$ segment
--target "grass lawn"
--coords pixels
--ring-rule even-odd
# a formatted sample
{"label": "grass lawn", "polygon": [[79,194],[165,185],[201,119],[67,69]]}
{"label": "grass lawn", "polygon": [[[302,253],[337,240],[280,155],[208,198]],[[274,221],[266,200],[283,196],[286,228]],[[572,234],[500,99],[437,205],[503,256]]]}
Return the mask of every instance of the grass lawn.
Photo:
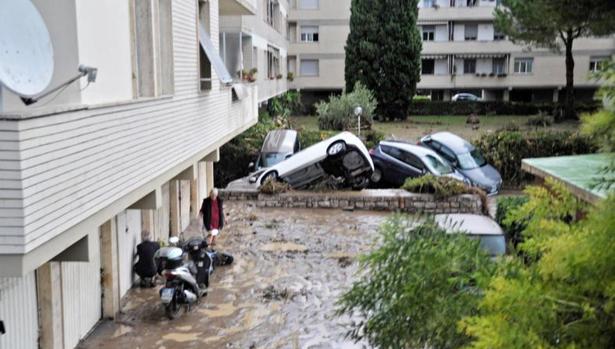
{"label": "grass lawn", "polygon": [[[385,134],[387,138],[403,139],[410,141],[415,141],[424,135],[440,131],[449,131],[467,139],[472,139],[479,136],[482,133],[488,133],[510,124],[515,124],[519,126],[521,130],[533,130],[537,129],[544,130],[565,130],[574,131],[578,129],[580,123],[573,121],[555,124],[547,128],[531,126],[526,125],[527,116],[480,116],[480,124],[478,130],[473,130],[471,125],[466,124],[466,116],[414,116],[403,122],[375,122],[373,128]],[[316,130],[318,129],[317,117],[313,116],[299,116],[297,117],[292,117],[291,120],[295,128],[300,128]]]}

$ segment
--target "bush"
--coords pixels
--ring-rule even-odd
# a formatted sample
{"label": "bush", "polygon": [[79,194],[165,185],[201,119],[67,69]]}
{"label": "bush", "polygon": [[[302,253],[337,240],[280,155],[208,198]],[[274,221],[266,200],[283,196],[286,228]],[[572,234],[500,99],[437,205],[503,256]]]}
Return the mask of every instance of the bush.
{"label": "bush", "polygon": [[554,121],[554,120],[553,116],[548,115],[544,113],[540,113],[537,115],[530,116],[526,122],[526,124],[530,126],[534,126],[547,127],[552,125]]}
{"label": "bush", "polygon": [[590,137],[570,132],[555,132],[543,131],[525,132],[500,130],[494,133],[481,135],[474,143],[483,153],[487,161],[498,169],[504,181],[510,185],[518,185],[530,180],[532,176],[521,170],[521,159],[526,158],[555,156],[594,153],[598,149]]}
{"label": "bush", "polygon": [[497,208],[495,220],[502,227],[506,234],[508,240],[516,250],[519,243],[523,242],[522,236],[522,232],[526,227],[524,221],[505,222],[507,216],[514,210],[525,204],[528,200],[527,196],[511,196],[507,197],[500,197],[497,201]]}
{"label": "bush", "polygon": [[[548,115],[555,115],[561,106],[556,103],[530,103],[514,102],[492,101],[483,101],[479,102],[463,101],[454,102],[450,101],[414,101],[410,109],[411,115],[462,115],[467,116],[471,114],[484,115],[535,115],[541,113]],[[579,103],[575,104],[576,113],[581,114],[587,112],[592,112],[599,108],[599,103],[593,102]]]}
{"label": "bush", "polygon": [[358,81],[352,93],[345,93],[339,96],[331,96],[328,102],[319,102],[316,106],[316,111],[318,118],[318,122],[320,130],[349,130],[357,128],[357,116],[355,116],[354,111],[357,106],[361,106],[363,110],[361,117],[361,124],[362,128],[369,129],[373,121],[373,114],[376,107],[376,101],[372,92]]}
{"label": "bush", "polygon": [[288,183],[276,180],[272,178],[268,178],[259,188],[259,191],[262,193],[271,195],[275,194],[284,193],[290,191],[290,186]]}
{"label": "bush", "polygon": [[470,342],[470,337],[461,333],[457,324],[462,318],[476,314],[485,288],[494,272],[493,263],[479,246],[479,241],[470,239],[463,234],[448,234],[430,221],[417,226],[415,219],[402,216],[393,216],[380,227],[382,245],[362,259],[360,269],[365,271],[339,301],[338,315],[350,315],[354,320],[348,335],[355,340],[366,339],[372,347],[387,348],[459,348]]}
{"label": "bush", "polygon": [[479,196],[481,200],[483,214],[488,215],[488,203],[486,193],[478,187],[471,187],[455,179],[441,176],[437,177],[431,174],[427,174],[423,176],[414,178],[411,177],[407,178],[401,188],[409,192],[415,193],[432,194],[437,199],[442,199],[457,195],[466,194],[474,194]]}

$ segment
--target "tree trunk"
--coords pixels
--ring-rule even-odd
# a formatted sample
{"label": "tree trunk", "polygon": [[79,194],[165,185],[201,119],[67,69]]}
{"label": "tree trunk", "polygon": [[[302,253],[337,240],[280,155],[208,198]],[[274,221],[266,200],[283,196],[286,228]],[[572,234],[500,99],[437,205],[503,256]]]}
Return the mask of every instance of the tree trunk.
{"label": "tree trunk", "polygon": [[565,62],[566,66],[566,85],[565,114],[565,119],[575,119],[576,115],[574,107],[575,100],[574,93],[574,58],[572,52],[573,43],[574,39],[572,30],[568,30],[566,33],[565,48],[565,54],[566,58]]}

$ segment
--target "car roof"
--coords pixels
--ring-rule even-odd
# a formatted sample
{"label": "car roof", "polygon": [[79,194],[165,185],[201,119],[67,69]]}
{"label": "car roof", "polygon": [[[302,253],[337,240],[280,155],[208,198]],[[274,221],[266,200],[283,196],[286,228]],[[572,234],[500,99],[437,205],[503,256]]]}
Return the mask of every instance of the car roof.
{"label": "car roof", "polygon": [[445,145],[449,148],[454,152],[459,154],[468,152],[474,150],[475,148],[474,146],[464,139],[452,133],[445,131],[441,132],[438,132],[428,136],[433,140]]}
{"label": "car roof", "polygon": [[387,140],[385,141],[381,141],[380,144],[395,147],[401,149],[422,157],[429,155],[433,156],[439,159],[440,158],[435,151],[429,148],[423,146],[417,145],[412,144],[404,141],[392,140]]}
{"label": "car roof", "polygon": [[458,232],[463,232],[470,235],[504,235],[502,228],[494,220],[487,216],[472,214],[435,214],[435,220],[438,225],[449,233]]}
{"label": "car roof", "polygon": [[283,129],[279,129],[277,130],[273,130],[268,133],[263,143],[261,150],[261,152],[266,153],[292,153],[294,149],[295,142],[297,138],[297,131],[293,130]]}

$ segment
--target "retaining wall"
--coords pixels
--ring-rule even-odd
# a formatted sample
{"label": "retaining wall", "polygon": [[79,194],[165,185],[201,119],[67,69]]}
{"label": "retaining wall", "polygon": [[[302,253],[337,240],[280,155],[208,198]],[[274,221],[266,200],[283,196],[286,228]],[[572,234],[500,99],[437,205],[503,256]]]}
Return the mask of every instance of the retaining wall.
{"label": "retaining wall", "polygon": [[371,190],[357,191],[317,192],[290,191],[286,193],[271,195],[262,194],[255,190],[230,191],[226,190],[221,190],[221,197],[227,200],[249,200],[256,201],[256,207],[289,208],[328,208],[397,211],[412,213],[467,213],[482,214],[483,210],[480,196],[471,194],[465,194],[436,200],[435,196],[428,194],[415,194],[399,189]]}

